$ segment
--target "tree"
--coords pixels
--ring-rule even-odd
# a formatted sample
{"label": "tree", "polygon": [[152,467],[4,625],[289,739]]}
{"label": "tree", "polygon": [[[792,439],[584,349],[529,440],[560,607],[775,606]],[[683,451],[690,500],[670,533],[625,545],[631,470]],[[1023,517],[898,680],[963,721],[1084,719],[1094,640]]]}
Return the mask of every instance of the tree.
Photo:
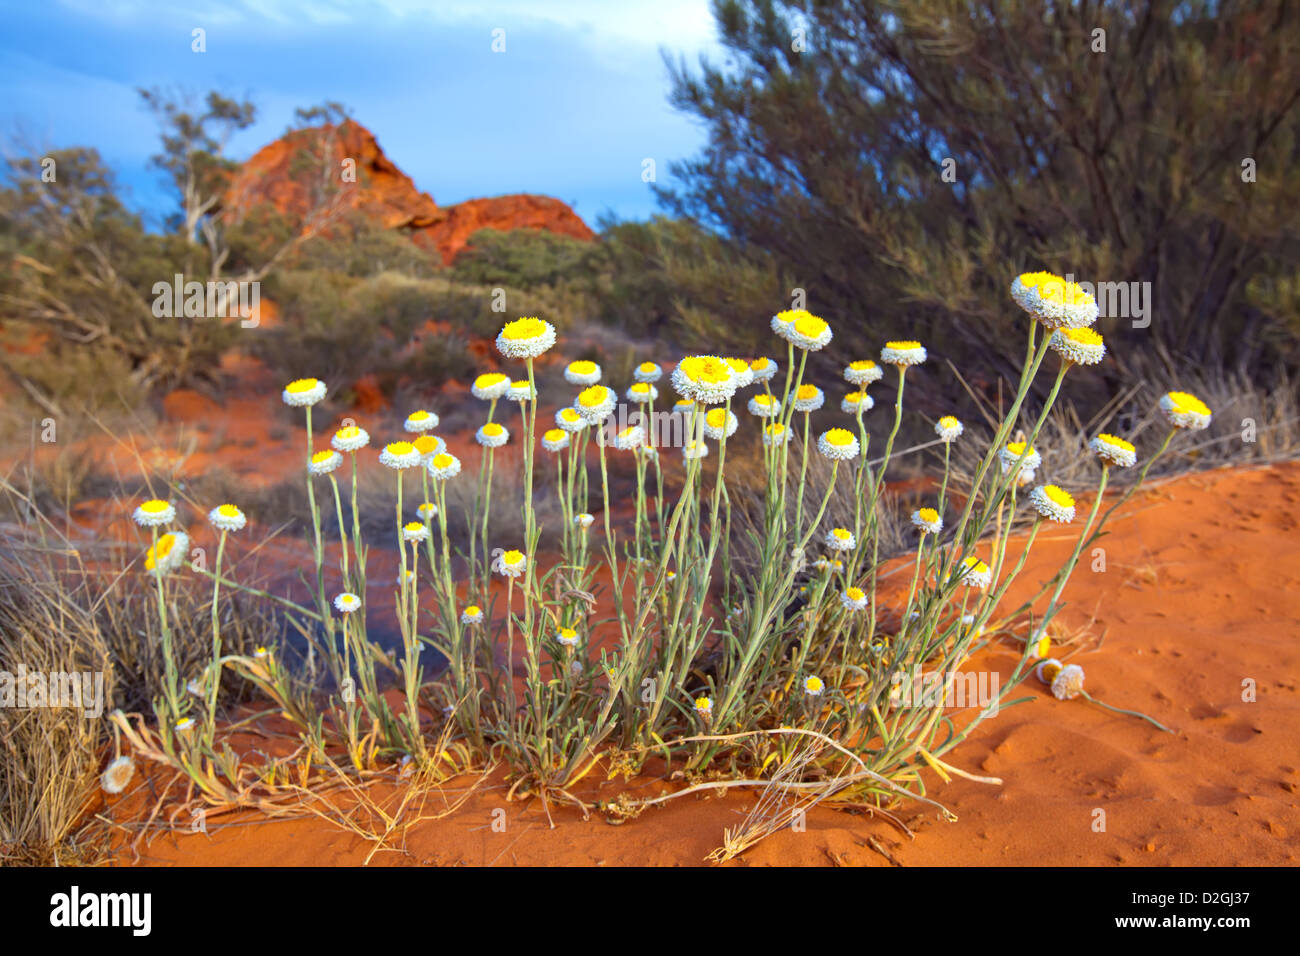
{"label": "tree", "polygon": [[256,108],[251,102],[234,100],[216,91],[207,93],[201,113],[189,104],[191,98],[161,90],[140,88],[138,92],[146,105],[156,116],[160,126],[161,152],[151,157],[151,164],[168,175],[180,197],[181,211],[175,224],[188,242],[197,243],[201,233],[211,249],[217,243],[217,229],[211,215],[239,164],[223,155],[231,135],[252,125],[256,117]]}
{"label": "tree", "polygon": [[[208,280],[221,279],[232,251],[227,230],[240,224],[224,214],[223,199],[241,164],[224,155],[231,136],[255,122],[256,108],[250,101],[238,101],[214,90],[204,96],[202,111],[192,106],[192,95],[154,89],[137,91],[159,121],[162,150],[150,162],[168,174],[176,189],[180,210],[173,223],[187,242],[196,245],[201,235],[207,251],[207,264],[188,261],[186,274],[204,270]],[[313,184],[302,227],[283,237],[258,260],[246,262],[236,281],[249,282],[261,280],[288,254],[312,234],[324,229],[342,215],[345,184],[339,182],[332,149],[338,124],[347,118],[347,108],[329,101],[323,105],[295,110],[296,123],[289,130],[303,130],[315,123],[322,123],[315,138],[318,149],[305,146],[294,156],[294,174]],[[266,228],[267,222],[258,219],[255,227]]]}
{"label": "tree", "polygon": [[[41,151],[30,148],[8,161],[6,188],[0,190],[0,250],[6,254],[6,268],[0,272],[0,323],[20,348],[0,351],[0,365],[37,404],[53,412],[64,398],[97,384],[118,385],[135,394],[216,378],[221,351],[234,340],[232,295],[242,300],[248,283],[261,283],[293,250],[343,216],[346,185],[337,182],[336,165],[305,148],[301,161],[305,174],[326,185],[312,193],[305,225],[288,222],[272,208],[235,222],[221,206],[239,163],[224,155],[231,135],[253,123],[254,106],[211,91],[198,109],[187,105],[192,98],[151,90],[140,90],[144,103],[159,117],[161,148],[151,163],[166,172],[175,189],[177,205],[170,232],[152,233],[120,201],[113,175],[93,149]],[[172,287],[176,275],[205,287],[203,308],[161,309],[158,286]],[[316,114],[299,110],[300,122]]]}
{"label": "tree", "polygon": [[[177,236],[146,233],[138,216],[126,209],[118,198],[114,177],[93,149],[50,151],[45,157],[22,157],[9,160],[10,188],[0,191],[0,232],[9,265],[0,276],[0,300],[5,329],[21,342],[40,341],[40,350],[23,349],[0,355],[4,367],[36,403],[57,415],[62,397],[116,382],[127,392],[180,383],[195,375],[210,375],[231,331],[219,322],[178,317],[162,322],[152,314],[153,283],[171,278],[188,249]],[[51,179],[42,174],[47,168],[55,172]]]}
{"label": "tree", "polygon": [[[776,256],[808,291],[810,307],[873,337],[925,336],[943,352],[995,349],[1020,337],[1005,335],[1007,324],[1021,321],[1005,292],[1013,274],[1041,267],[1093,282],[1150,282],[1151,327],[1124,317],[1104,318],[1098,327],[1118,344],[1109,374],[1143,372],[1162,378],[1190,362],[1258,369],[1273,360],[1296,364],[1298,254],[1300,22],[1283,3],[892,0],[716,0],[714,10],[731,65],[671,63],[674,105],[706,122],[710,138],[702,155],[672,168],[681,186],[660,193],[667,206]],[[1004,373],[1018,365],[1019,354],[990,355]]]}

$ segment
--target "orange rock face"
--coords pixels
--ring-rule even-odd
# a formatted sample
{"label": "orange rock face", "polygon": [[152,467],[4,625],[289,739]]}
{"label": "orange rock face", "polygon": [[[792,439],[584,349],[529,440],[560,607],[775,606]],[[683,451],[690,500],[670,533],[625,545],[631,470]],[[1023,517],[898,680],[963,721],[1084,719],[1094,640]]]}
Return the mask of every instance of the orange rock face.
{"label": "orange rock face", "polygon": [[[472,200],[441,208],[385,155],[371,132],[350,119],[341,124],[294,131],[258,150],[236,174],[223,200],[222,214],[236,221],[258,207],[269,204],[304,230],[321,227],[310,218],[327,208],[354,210],[388,228],[408,231],[416,243],[450,263],[467,245],[469,236],[479,229],[542,229],[585,240],[595,239],[595,234],[567,204],[547,196],[524,194]],[[340,191],[323,199],[319,181],[324,167],[330,170]]]}
{"label": "orange rock face", "polygon": [[470,235],[479,230],[487,228],[505,231],[516,229],[533,229],[544,230],[584,240],[594,240],[595,234],[567,204],[551,197],[528,194],[518,194],[482,199],[472,199],[446,208],[447,216],[440,222],[420,230],[414,235],[418,244],[436,248],[447,264],[467,246]]}
{"label": "orange rock face", "polygon": [[385,156],[372,133],[353,121],[348,121],[336,127],[328,126],[294,131],[262,148],[245,164],[228,189],[223,206],[228,215],[237,217],[265,202],[294,219],[301,220],[318,205],[317,190],[324,161],[341,188],[340,202],[373,218],[389,228],[421,228],[443,220],[447,215],[428,194],[417,190],[412,180]]}

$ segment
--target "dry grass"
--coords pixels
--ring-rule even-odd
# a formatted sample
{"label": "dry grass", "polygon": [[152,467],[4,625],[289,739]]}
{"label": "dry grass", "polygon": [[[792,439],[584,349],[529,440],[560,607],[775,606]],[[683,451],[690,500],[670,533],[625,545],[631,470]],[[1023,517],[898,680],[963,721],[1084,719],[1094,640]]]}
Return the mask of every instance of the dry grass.
{"label": "dry grass", "polygon": [[[123,543],[111,542],[56,526],[28,493],[0,479],[0,496],[7,519],[0,521],[0,672],[92,674],[102,679],[103,695],[100,716],[89,718],[71,707],[0,708],[0,738],[5,758],[0,764],[0,859],[12,863],[45,864],[94,861],[104,848],[89,846],[78,833],[114,738],[107,715],[115,708],[147,711],[163,684],[157,615],[150,603],[149,583],[142,575],[126,573],[143,549]],[[175,641],[182,674],[198,674],[209,652],[208,597],[195,588],[176,588]],[[280,628],[269,608],[240,599],[222,608],[230,646],[250,648],[270,641]],[[243,700],[248,689],[233,677],[223,686],[223,701]]]}
{"label": "dry grass", "polygon": [[[98,849],[77,839],[75,830],[93,795],[105,736],[103,718],[89,719],[76,708],[50,707],[20,708],[5,706],[0,713],[0,863],[46,865],[92,862]],[[10,554],[0,553],[0,671],[17,675],[20,667],[29,673],[45,674],[94,672],[105,675],[106,685],[111,671],[109,650],[97,627],[79,608],[64,602],[62,589],[44,570],[25,565]]]}

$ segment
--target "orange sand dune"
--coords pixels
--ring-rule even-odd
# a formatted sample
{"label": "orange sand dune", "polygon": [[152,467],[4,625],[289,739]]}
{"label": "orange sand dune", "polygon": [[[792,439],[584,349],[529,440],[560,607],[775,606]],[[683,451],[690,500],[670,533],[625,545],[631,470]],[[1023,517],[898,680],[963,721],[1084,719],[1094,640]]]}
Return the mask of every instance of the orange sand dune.
{"label": "orange sand dune", "polygon": [[[910,837],[881,818],[820,808],[809,814],[805,832],[779,831],[740,858],[739,864],[860,865],[1294,865],[1300,852],[1300,696],[1297,692],[1300,547],[1300,462],[1247,471],[1225,470],[1186,476],[1138,494],[1112,522],[1104,540],[1106,571],[1094,573],[1087,555],[1065,593],[1070,605],[1057,619],[1065,632],[1087,630],[1054,653],[1086,668],[1088,691],[1107,703],[1144,712],[1178,731],[1171,737],[1139,719],[1113,713],[1080,699],[1058,703],[1033,677],[1014,695],[1034,698],[987,721],[947,759],[968,772],[1003,778],[1001,787],[961,780],[946,785],[926,771],[927,791],[960,818],[948,824],[922,803],[907,803],[895,812],[916,834]],[[552,807],[554,830],[537,800],[507,803],[499,772],[455,814],[411,827],[400,850],[378,852],[374,864],[697,865],[722,842],[723,828],[738,825],[755,800],[753,791],[675,799],[617,828],[564,807]],[[252,813],[214,819],[208,835],[177,831],[143,846],[141,863],[169,865],[357,865],[371,852],[370,843],[312,818],[266,823]],[[1070,534],[1046,529],[1011,599],[1021,599],[1074,545]],[[1018,653],[1009,643],[984,650],[967,667],[1009,674]],[[603,799],[625,787],[590,775],[575,791],[586,799]],[[666,793],[679,785],[644,777],[631,783],[632,796]],[[432,795],[422,810],[430,816],[442,808],[442,796]],[[1243,701],[1243,682],[1254,682],[1256,701]],[[1094,829],[1100,810],[1106,815],[1104,832]],[[504,808],[505,831],[491,823]]]}

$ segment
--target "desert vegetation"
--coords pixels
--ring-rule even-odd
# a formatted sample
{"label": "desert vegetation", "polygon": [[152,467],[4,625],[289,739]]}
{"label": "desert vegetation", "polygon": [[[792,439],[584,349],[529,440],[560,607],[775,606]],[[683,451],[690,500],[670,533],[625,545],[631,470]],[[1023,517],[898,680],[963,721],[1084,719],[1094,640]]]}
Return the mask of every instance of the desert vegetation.
{"label": "desert vegetation", "polygon": [[[627,426],[609,424],[620,398],[595,362],[576,360],[564,372],[578,395],[539,428],[535,362],[557,347],[555,326],[536,317],[506,323],[495,341],[504,359],[524,364],[524,377],[488,372],[475,379],[474,398],[488,404],[477,468],[445,450],[438,413],[416,409],[403,423],[410,436],[377,450],[397,489],[389,536],[401,558],[393,598],[401,633],[401,651],[386,654],[367,635],[366,608],[379,589],[367,581],[368,542],[359,520],[359,456],[377,451],[361,425],[342,426],[326,442],[313,428],[312,411],[328,394],[321,379],[295,379],[281,393],[284,404],[302,409],[313,573],[306,604],[277,597],[230,577],[222,561],[247,530],[248,518],[236,503],[215,504],[205,516],[218,538],[213,564],[193,559],[181,510],[165,496],[143,501],[132,516],[149,537],[138,572],[151,583],[157,650],[150,707],[133,715],[115,709],[111,722],[124,759],[157,763],[187,780],[189,797],[220,809],[244,806],[284,812],[337,775],[353,787],[394,764],[425,785],[502,762],[517,794],[632,817],[647,805],[630,799],[592,807],[571,791],[599,763],[635,774],[651,755],[682,766],[694,787],[728,787],[765,779],[800,796],[783,814],[835,798],[890,807],[903,798],[927,799],[919,770],[966,776],[949,754],[1034,668],[1062,699],[1080,695],[1082,672],[1050,660],[1047,630],[1079,555],[1117,505],[1100,510],[1110,471],[1137,465],[1137,449],[1123,437],[1099,433],[1088,444],[1101,469],[1087,516],[1057,484],[1035,484],[1042,427],[1070,369],[1100,364],[1105,355],[1092,296],[1055,275],[1035,273],[1018,276],[1011,289],[1025,316],[1025,357],[1016,393],[965,487],[951,483],[951,445],[963,441],[963,423],[946,415],[933,424],[944,455],[936,499],[910,515],[915,554],[905,600],[882,602],[878,586],[882,535],[899,533],[883,510],[883,482],[903,414],[907,374],[929,357],[919,341],[888,342],[878,357],[845,362],[844,425],[813,435],[809,418],[826,394],[806,379],[807,358],[834,343],[830,324],[805,310],[778,312],[770,328],[785,344],[783,360],[687,356],[670,375],[650,359],[638,365],[624,395],[641,413]],[[944,714],[951,684],[970,653],[1006,622],[993,619],[1044,521],[1078,526],[1078,546],[1031,606],[1018,668],[962,728]],[[302,746],[289,758],[248,759],[223,742],[218,710],[228,670],[296,725]],[[248,617],[222,593],[273,602],[308,644],[325,683],[288,666],[282,641],[247,648]],[[762,449],[762,509],[735,524],[726,471],[727,446],[742,424]],[[533,487],[538,454],[555,460],[561,543],[550,566],[543,565]],[[1138,483],[1179,432],[1206,429],[1211,410],[1190,393],[1171,392],[1160,401],[1166,436],[1141,469]],[[514,427],[524,447],[521,502],[492,500],[493,461]],[[876,468],[864,418],[887,368],[893,372],[893,415]],[[207,642],[178,600],[194,600],[193,575],[209,581],[210,653],[201,665],[183,654]],[[637,494],[630,514],[610,498],[610,455],[634,458]],[[1025,399],[1050,354],[1056,365],[1047,401],[1015,441]],[[946,685],[933,701],[899,697],[925,667],[941,675]],[[520,540],[501,541],[490,534],[492,508],[521,511]],[[826,522],[828,504],[842,481],[852,505],[841,526]],[[471,506],[455,515],[446,488],[476,480]],[[1033,519],[1019,555],[1007,545],[1020,508]],[[333,568],[321,519],[332,510],[339,546]],[[755,836],[747,829],[729,836],[719,858],[741,851]],[[670,458],[682,460],[676,498],[663,494]],[[675,392],[666,442],[654,409]],[[426,646],[446,661],[436,674],[424,664]],[[392,671],[401,693],[384,694],[384,672]],[[435,594],[432,610],[418,601],[423,587]],[[40,601],[32,615],[56,613]]]}
{"label": "desert vegetation", "polygon": [[[480,229],[452,256],[426,244],[427,209],[393,223],[356,198],[375,184],[333,174],[357,127],[337,102],[299,110],[286,135],[292,204],[237,200],[229,139],[256,118],[256,104],[226,94],[141,90],[175,208],[161,225],[137,213],[94,147],[12,144],[0,193],[0,669],[104,674],[105,722],[56,711],[0,709],[0,860],[82,862],[197,808],[319,815],[385,849],[397,837],[390,785],[403,808],[455,780],[504,773],[510,797],[620,822],[682,795],[757,787],[761,803],[715,854],[727,860],[818,803],[890,813],[908,801],[943,803],[924,781],[987,778],[962,762],[960,745],[1030,680],[1088,700],[1076,674],[1051,661],[1054,626],[1076,566],[1143,482],[1192,469],[1293,458],[1300,447],[1296,22],[1282,3],[1065,5],[724,0],[714,5],[727,64],[670,62],[673,105],[703,123],[709,143],[657,185],[661,212],[644,222],[601,217],[594,240],[547,229]],[[897,687],[920,673],[948,675],[992,643],[1019,655],[1012,679],[960,722],[938,702],[900,700]],[[1051,528],[1074,537],[1073,554],[1023,601],[1004,602],[1036,538]],[[205,421],[179,436],[164,427],[173,400],[256,403],[268,441],[239,420]],[[598,801],[579,795],[583,780],[634,776],[650,766],[683,782],[672,794]],[[180,276],[219,290],[198,312],[158,313],[159,287]],[[102,801],[148,787],[149,813],[128,833]],[[236,290],[257,287],[261,306],[242,315]],[[238,464],[266,455],[256,481]],[[248,746],[249,727],[277,745]],[[338,793],[365,809],[344,814]]]}

